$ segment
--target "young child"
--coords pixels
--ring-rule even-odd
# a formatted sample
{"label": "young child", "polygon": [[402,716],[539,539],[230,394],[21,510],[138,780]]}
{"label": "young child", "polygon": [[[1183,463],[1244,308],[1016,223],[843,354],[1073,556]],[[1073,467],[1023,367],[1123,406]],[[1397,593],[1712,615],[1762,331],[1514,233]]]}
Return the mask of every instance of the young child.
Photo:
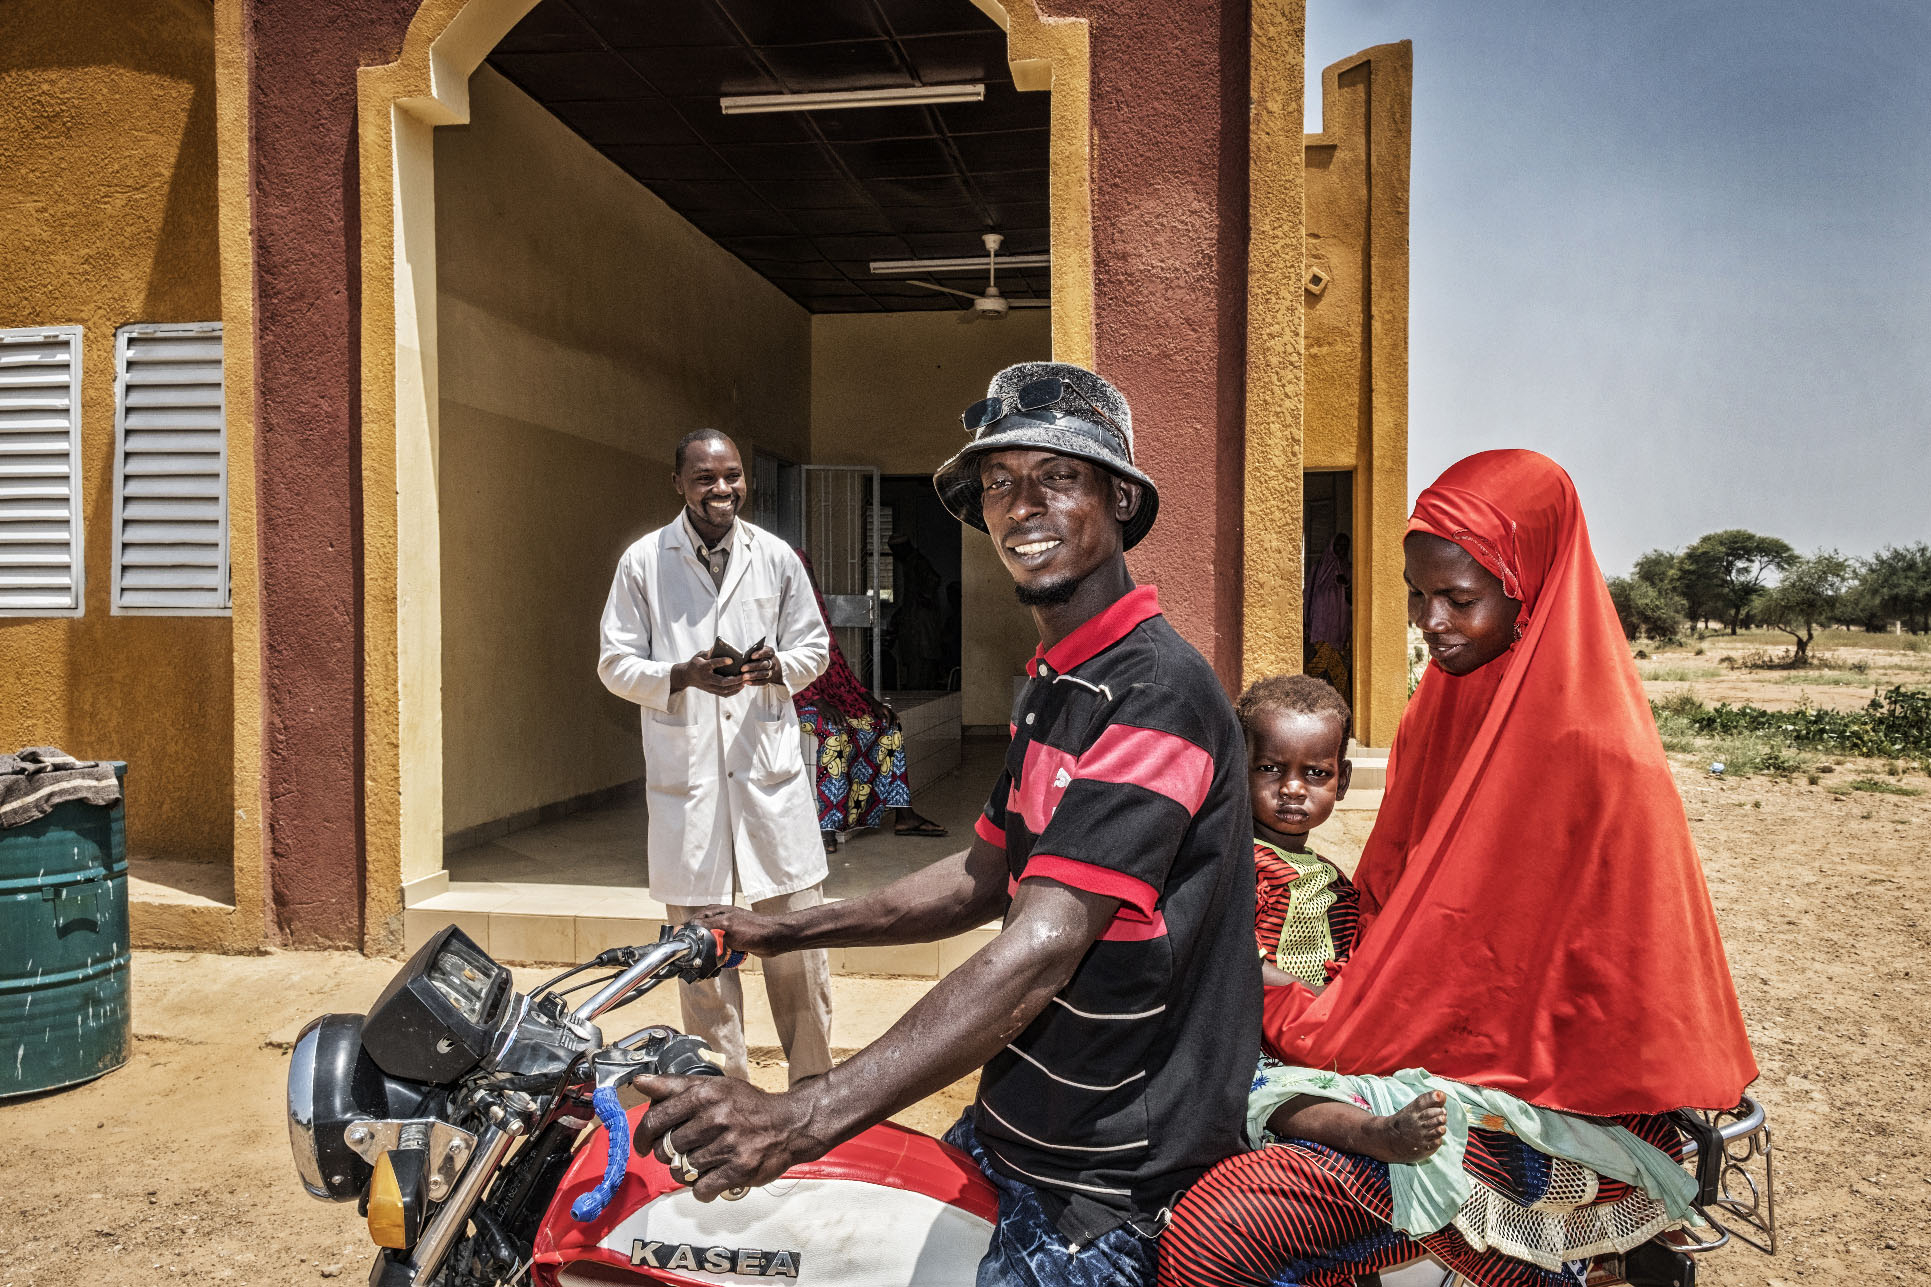
{"label": "young child", "polygon": [[[1352,713],[1337,691],[1322,680],[1303,675],[1283,675],[1258,680],[1241,696],[1236,709],[1246,734],[1257,885],[1256,936],[1266,986],[1304,985],[1318,993],[1352,950],[1358,914],[1358,894],[1336,865],[1308,849],[1307,834],[1326,821],[1348,788],[1352,765],[1345,755]],[[1304,1095],[1294,1097],[1269,1116],[1266,1127],[1275,1137],[1304,1139],[1386,1162],[1416,1162],[1436,1152],[1447,1132],[1443,1093],[1430,1090],[1396,1113],[1379,1117],[1362,1106]]]}

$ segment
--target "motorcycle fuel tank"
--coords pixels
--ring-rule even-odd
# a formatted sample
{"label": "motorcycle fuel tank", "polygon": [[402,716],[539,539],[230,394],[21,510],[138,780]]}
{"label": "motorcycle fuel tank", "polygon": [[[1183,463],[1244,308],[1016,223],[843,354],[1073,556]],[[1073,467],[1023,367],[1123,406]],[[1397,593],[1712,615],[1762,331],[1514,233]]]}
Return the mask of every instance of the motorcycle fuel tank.
{"label": "motorcycle fuel tank", "polygon": [[[996,1192],[970,1159],[934,1138],[887,1123],[869,1129],[815,1162],[803,1164],[739,1200],[700,1203],[653,1157],[632,1156],[616,1198],[599,1218],[580,1224],[570,1215],[570,1204],[600,1180],[608,1143],[601,1128],[579,1149],[536,1236],[533,1270],[537,1281],[551,1287],[607,1287],[613,1283],[724,1284],[820,1283],[851,1287],[972,1287],[997,1214]],[[630,1110],[633,1132],[645,1109]]]}

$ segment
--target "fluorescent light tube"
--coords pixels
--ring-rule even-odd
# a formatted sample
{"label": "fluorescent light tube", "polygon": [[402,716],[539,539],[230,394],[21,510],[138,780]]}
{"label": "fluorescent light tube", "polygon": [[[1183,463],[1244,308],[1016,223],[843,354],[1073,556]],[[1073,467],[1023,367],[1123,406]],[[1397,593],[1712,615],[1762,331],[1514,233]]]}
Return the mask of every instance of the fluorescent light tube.
{"label": "fluorescent light tube", "polygon": [[[875,275],[919,275],[958,274],[983,272],[987,266],[987,257],[982,255],[970,258],[943,258],[896,261],[870,261],[870,272]],[[1044,268],[1050,266],[1050,253],[999,255],[997,262],[999,268]]]}
{"label": "fluorescent light tube", "polygon": [[821,110],[860,107],[920,106],[944,103],[983,102],[985,91],[984,83],[802,93],[726,96],[719,99],[722,113],[728,115]]}

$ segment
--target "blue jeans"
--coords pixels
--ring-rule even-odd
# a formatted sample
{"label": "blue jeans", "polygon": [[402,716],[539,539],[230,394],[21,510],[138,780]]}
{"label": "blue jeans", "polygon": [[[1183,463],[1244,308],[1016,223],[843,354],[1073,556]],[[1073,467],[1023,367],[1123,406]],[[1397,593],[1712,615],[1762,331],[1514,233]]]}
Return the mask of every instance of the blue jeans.
{"label": "blue jeans", "polygon": [[969,1153],[998,1191],[998,1214],[990,1245],[977,1271],[976,1287],[1151,1287],[1156,1280],[1156,1242],[1140,1235],[1127,1225],[1115,1229],[1073,1252],[1068,1252],[1068,1241],[1047,1215],[1036,1190],[991,1168],[967,1115],[944,1135],[945,1142]]}

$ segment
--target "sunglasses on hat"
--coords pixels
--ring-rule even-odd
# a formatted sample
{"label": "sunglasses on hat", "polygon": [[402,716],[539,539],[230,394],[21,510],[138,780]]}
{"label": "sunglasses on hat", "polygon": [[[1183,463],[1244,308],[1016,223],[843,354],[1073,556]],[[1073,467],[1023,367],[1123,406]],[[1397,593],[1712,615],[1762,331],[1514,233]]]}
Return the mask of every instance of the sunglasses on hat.
{"label": "sunglasses on hat", "polygon": [[1126,432],[1084,392],[1059,377],[1046,377],[1021,386],[1013,395],[986,398],[969,406],[961,417],[964,428],[976,434],[1013,412],[1030,412],[1051,408],[1069,394],[1079,399],[1102,421],[1124,440]]}

